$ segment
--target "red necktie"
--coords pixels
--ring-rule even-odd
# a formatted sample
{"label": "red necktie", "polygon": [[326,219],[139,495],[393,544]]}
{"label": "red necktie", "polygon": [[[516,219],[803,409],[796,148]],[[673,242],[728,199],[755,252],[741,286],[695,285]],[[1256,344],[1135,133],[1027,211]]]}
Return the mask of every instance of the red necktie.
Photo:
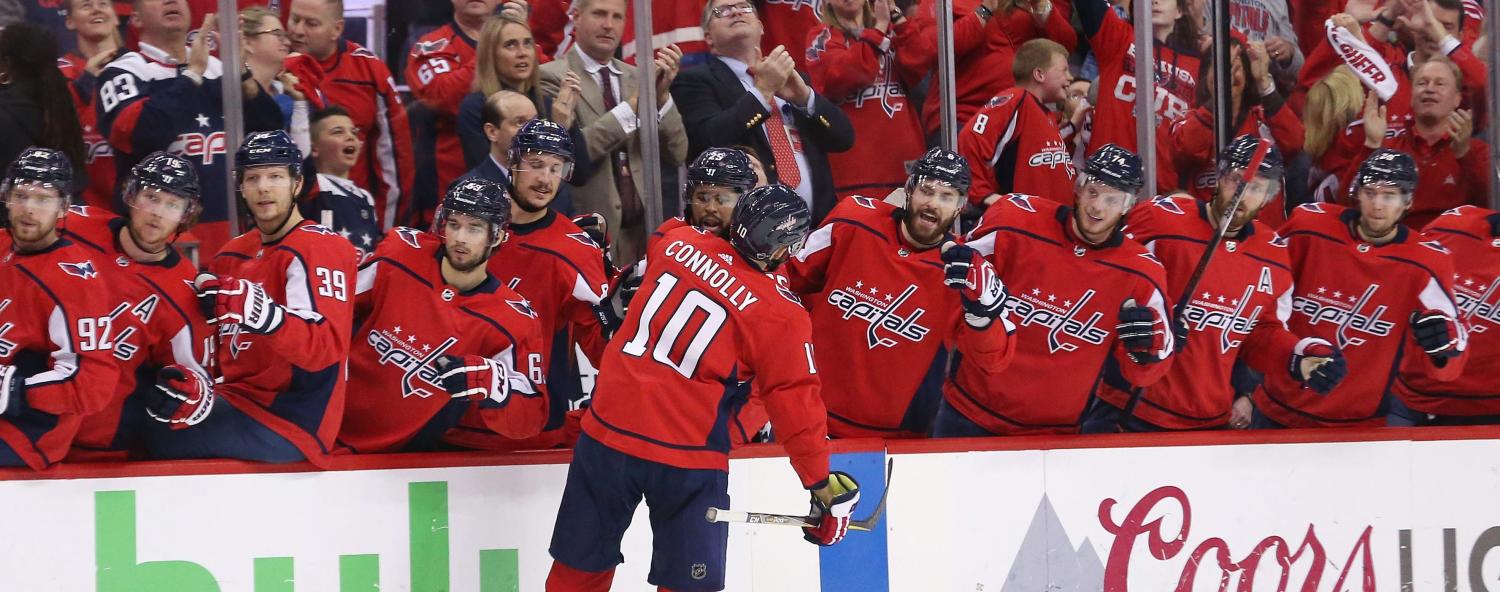
{"label": "red necktie", "polygon": [[770,143],[779,181],[787,186],[795,188],[801,183],[800,170],[797,165],[793,148],[780,110],[773,100],[769,116],[764,127]]}

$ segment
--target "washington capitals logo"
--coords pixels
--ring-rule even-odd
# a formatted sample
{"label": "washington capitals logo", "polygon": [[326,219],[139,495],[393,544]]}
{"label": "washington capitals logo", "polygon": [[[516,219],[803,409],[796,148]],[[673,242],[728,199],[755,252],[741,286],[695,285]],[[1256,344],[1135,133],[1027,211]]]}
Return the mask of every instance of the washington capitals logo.
{"label": "washington capitals logo", "polygon": [[871,285],[866,291],[863,281],[857,281],[854,286],[830,292],[827,299],[828,303],[841,311],[843,319],[857,318],[867,322],[867,345],[869,349],[896,346],[898,341],[880,334],[881,328],[914,342],[921,341],[931,329],[917,323],[926,311],[922,308],[917,308],[904,317],[898,312],[900,306],[918,290],[917,285],[908,285],[900,295],[888,293],[882,298],[877,287]]}
{"label": "washington capitals logo", "polygon": [[1395,327],[1395,323],[1382,319],[1382,315],[1390,308],[1386,305],[1379,305],[1367,314],[1363,312],[1380,287],[1370,284],[1361,295],[1347,294],[1347,302],[1339,301],[1346,296],[1337,290],[1329,298],[1327,289],[1320,287],[1317,292],[1295,297],[1293,305],[1294,310],[1307,316],[1309,325],[1317,325],[1321,323],[1331,323],[1337,325],[1336,336],[1340,348],[1362,345],[1366,342],[1365,338],[1349,335],[1354,331],[1377,337],[1388,336]]}
{"label": "washington capitals logo", "polygon": [[419,231],[408,227],[396,227],[395,231],[399,238],[410,247],[419,249],[420,247],[418,240]]}
{"label": "washington capitals logo", "polygon": [[[1200,299],[1194,299],[1184,310],[1184,320],[1188,326],[1200,332],[1209,327],[1221,329],[1220,340],[1221,353],[1227,354],[1243,342],[1239,339],[1234,339],[1234,334],[1249,335],[1264,307],[1256,306],[1248,315],[1244,314],[1256,287],[1247,285],[1241,297],[1233,302],[1234,306],[1232,310],[1221,304],[1215,305],[1209,300],[1211,293],[1203,292]],[[1225,296],[1219,296],[1218,301],[1223,302]]]}
{"label": "washington capitals logo", "polygon": [[506,300],[506,301],[514,310],[530,318],[537,318],[537,314],[528,301],[524,298],[518,301]]}
{"label": "washington capitals logo", "polygon": [[69,205],[69,212],[80,216],[89,217],[90,215],[90,211],[88,207],[83,205]]}
{"label": "washington capitals logo", "polygon": [[316,234],[335,236],[339,236],[339,234],[333,230],[325,226],[318,224],[310,224],[301,227],[300,230]]}
{"label": "washington capitals logo", "polygon": [[598,249],[603,248],[591,238],[590,238],[588,234],[584,232],[579,232],[577,233],[568,233],[567,236],[578,242],[590,247]]}
{"label": "washington capitals logo", "polygon": [[98,275],[96,270],[91,260],[78,263],[59,262],[58,264],[62,271],[66,273],[86,280],[92,279]]}
{"label": "washington capitals logo", "polygon": [[417,43],[416,48],[419,54],[426,54],[440,51],[446,48],[449,44],[449,40],[445,38],[430,41]]}
{"label": "washington capitals logo", "polygon": [[1057,294],[1048,294],[1043,298],[1041,289],[1033,289],[1028,293],[1008,296],[1006,306],[1019,321],[1018,326],[1039,325],[1048,327],[1047,340],[1050,354],[1060,351],[1071,352],[1078,349],[1079,344],[1063,342],[1062,336],[1071,336],[1090,344],[1102,345],[1109,336],[1108,331],[1098,326],[1104,315],[1096,311],[1088,315],[1087,319],[1081,320],[1086,305],[1097,293],[1090,288],[1075,302],[1066,298],[1060,307],[1056,305]]}
{"label": "washington capitals logo", "polygon": [[851,199],[859,206],[869,209],[876,209],[875,201],[871,198],[863,196],[852,196]]}
{"label": "washington capitals logo", "polygon": [[1450,251],[1443,245],[1439,242],[1434,240],[1432,241],[1423,241],[1418,243],[1423,246],[1444,254],[1450,254]]}
{"label": "washington capitals logo", "polygon": [[1298,209],[1316,213],[1326,213],[1321,203],[1309,203],[1298,206]]}
{"label": "washington capitals logo", "polygon": [[1161,209],[1177,215],[1185,215],[1185,211],[1172,199],[1166,196],[1162,196],[1153,199],[1152,204]]}
{"label": "washington capitals logo", "polygon": [[1500,299],[1495,299],[1496,294],[1500,294],[1500,277],[1496,277],[1483,292],[1473,289],[1484,284],[1475,285],[1455,282],[1454,293],[1458,302],[1458,307],[1464,319],[1470,325],[1471,333],[1478,334],[1485,332],[1490,328],[1478,321],[1486,321],[1489,325],[1500,326]]}
{"label": "washington capitals logo", "polygon": [[1006,199],[1019,208],[1028,212],[1036,213],[1037,211],[1031,202],[1033,196],[1017,193],[1011,193],[1006,196]]}

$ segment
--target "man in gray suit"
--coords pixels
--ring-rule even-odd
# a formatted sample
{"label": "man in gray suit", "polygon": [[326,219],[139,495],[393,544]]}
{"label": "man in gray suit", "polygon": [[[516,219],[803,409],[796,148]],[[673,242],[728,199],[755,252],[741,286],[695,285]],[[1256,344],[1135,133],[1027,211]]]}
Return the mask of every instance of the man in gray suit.
{"label": "man in gray suit", "polygon": [[[577,0],[569,12],[576,44],[563,55],[541,67],[542,90],[554,96],[568,71],[578,76],[581,99],[575,106],[575,120],[582,130],[590,161],[597,163],[594,174],[574,192],[574,208],[577,213],[597,212],[603,215],[613,238],[611,250],[615,261],[636,261],[643,254],[647,233],[642,199],[660,199],[661,189],[644,187],[641,180],[643,167],[648,166],[642,156],[637,115],[636,68],[614,57],[625,28],[626,0]],[[674,44],[657,51],[655,59],[658,108],[652,109],[658,117],[661,159],[667,166],[681,165],[687,156],[687,137],[681,118],[667,91],[676,75],[682,53]]]}

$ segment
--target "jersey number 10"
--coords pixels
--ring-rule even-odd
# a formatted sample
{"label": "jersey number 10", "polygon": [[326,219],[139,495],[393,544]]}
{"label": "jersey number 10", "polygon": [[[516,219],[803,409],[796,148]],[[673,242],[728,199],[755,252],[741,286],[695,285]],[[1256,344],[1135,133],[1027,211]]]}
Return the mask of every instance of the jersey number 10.
{"label": "jersey number 10", "polygon": [[[652,359],[670,367],[685,378],[693,378],[702,356],[727,319],[728,314],[724,307],[697,289],[689,289],[675,309],[670,314],[654,344],[651,333],[653,322],[679,283],[679,278],[669,274],[662,274],[644,305],[635,335],[621,347],[623,354],[644,358],[649,349]],[[704,319],[681,352],[679,359],[673,360],[673,352],[679,349],[678,344],[690,320],[701,311]]]}

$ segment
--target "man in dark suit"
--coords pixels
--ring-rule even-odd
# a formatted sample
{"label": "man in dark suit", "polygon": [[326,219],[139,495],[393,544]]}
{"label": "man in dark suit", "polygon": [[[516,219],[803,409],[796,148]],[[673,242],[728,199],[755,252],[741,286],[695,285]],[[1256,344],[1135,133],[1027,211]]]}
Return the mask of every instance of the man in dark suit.
{"label": "man in dark suit", "polygon": [[836,198],[826,153],[847,151],[855,142],[853,127],[843,112],[831,101],[813,92],[805,75],[796,71],[792,57],[780,45],[763,57],[759,48],[764,28],[750,0],[710,0],[705,7],[701,24],[712,55],[704,65],[681,72],[671,86],[672,97],[681,112],[689,140],[690,158],[708,148],[742,144],[755,148],[756,156],[764,163],[769,180],[793,187],[809,204],[819,222],[833,206]]}

